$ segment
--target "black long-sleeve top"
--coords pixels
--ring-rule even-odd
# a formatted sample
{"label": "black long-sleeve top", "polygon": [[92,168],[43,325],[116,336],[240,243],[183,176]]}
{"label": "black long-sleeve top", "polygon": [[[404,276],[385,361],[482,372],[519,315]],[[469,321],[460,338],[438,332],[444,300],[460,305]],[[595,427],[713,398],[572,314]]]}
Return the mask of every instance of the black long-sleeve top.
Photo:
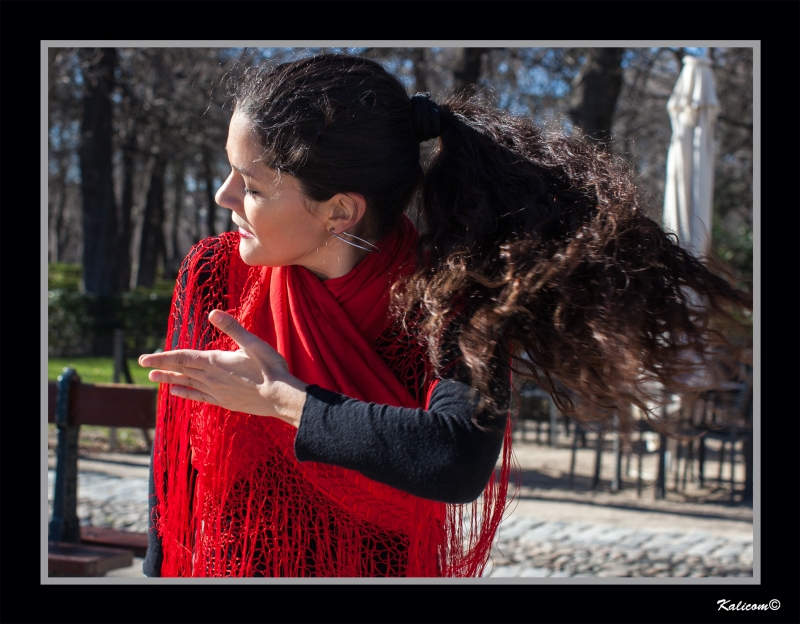
{"label": "black long-sleeve top", "polygon": [[469,385],[453,380],[442,380],[434,390],[428,410],[395,407],[363,402],[314,386],[308,388],[308,396],[295,442],[295,451],[298,461],[318,461],[356,470],[370,478],[420,497],[451,503],[468,503],[480,495],[494,468],[502,443],[502,434],[484,432],[472,421],[476,411],[476,401],[472,398]]}

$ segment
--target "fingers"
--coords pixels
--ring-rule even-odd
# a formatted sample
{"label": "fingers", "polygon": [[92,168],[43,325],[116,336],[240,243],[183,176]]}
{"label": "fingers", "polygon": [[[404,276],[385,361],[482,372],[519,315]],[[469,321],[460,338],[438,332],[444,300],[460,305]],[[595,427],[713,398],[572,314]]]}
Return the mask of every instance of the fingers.
{"label": "fingers", "polygon": [[229,336],[244,350],[255,342],[261,342],[258,338],[243,328],[235,318],[229,314],[220,310],[212,310],[209,314],[209,321],[216,327]]}
{"label": "fingers", "polygon": [[204,357],[207,352],[190,350],[176,350],[153,354],[147,354],[140,356],[139,361],[140,366],[150,368],[159,368],[184,373],[189,369],[203,369],[207,366]]}
{"label": "fingers", "polygon": [[246,353],[268,369],[273,367],[277,364],[280,368],[286,368],[286,360],[270,344],[243,328],[233,316],[220,310],[213,310],[209,315],[209,321],[235,341],[242,351]]}
{"label": "fingers", "polygon": [[174,372],[165,370],[153,370],[148,374],[148,378],[152,381],[158,383],[164,383],[178,385],[203,392],[208,394],[210,390],[203,382],[198,379]]}
{"label": "fingers", "polygon": [[148,378],[153,382],[171,384],[169,391],[171,395],[182,398],[217,405],[221,404],[209,393],[210,389],[200,381],[181,374],[163,370],[154,370],[149,373]]}
{"label": "fingers", "polygon": [[214,398],[207,394],[200,391],[182,386],[172,385],[169,391],[171,395],[185,399],[197,401],[214,405],[220,405]]}

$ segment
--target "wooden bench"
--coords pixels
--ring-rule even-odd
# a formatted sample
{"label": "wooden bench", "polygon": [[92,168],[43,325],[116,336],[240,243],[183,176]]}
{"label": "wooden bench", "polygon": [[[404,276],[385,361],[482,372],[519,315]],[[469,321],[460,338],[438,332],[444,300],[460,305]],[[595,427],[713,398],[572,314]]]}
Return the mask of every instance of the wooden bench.
{"label": "wooden bench", "polygon": [[134,556],[144,556],[147,550],[148,534],[107,528],[80,526],[77,514],[78,442],[80,426],[85,425],[147,429],[155,428],[157,388],[127,384],[82,384],[74,369],[65,369],[57,382],[48,382],[48,422],[56,424],[58,431],[55,486],[53,500],[53,513],[49,524],[48,547],[48,574],[52,576],[101,576],[113,569],[132,565]]}
{"label": "wooden bench", "polygon": [[108,571],[132,565],[133,556],[131,551],[113,548],[90,546],[66,542],[48,542],[48,575],[52,577],[59,576],[79,577],[86,576],[104,576]]}

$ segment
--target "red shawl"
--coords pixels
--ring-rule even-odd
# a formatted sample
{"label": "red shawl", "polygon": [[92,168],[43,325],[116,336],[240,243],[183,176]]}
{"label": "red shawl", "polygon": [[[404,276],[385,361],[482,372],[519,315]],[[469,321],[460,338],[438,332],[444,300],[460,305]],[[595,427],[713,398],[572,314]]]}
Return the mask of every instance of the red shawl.
{"label": "red shawl", "polygon": [[[154,474],[159,499],[154,516],[163,546],[162,576],[479,576],[487,562],[492,540],[505,508],[510,452],[510,418],[507,426],[500,479],[492,478],[481,498],[469,505],[449,505],[420,498],[374,481],[353,470],[312,462],[298,463],[292,451],[296,429],[275,418],[253,416],[171,396],[163,387],[159,401]],[[238,235],[228,234],[199,243],[191,252],[178,279],[165,348],[236,350],[236,344],[206,321],[208,312],[216,307],[233,314],[245,328],[268,342],[286,358],[291,373],[300,379],[363,401],[407,407],[425,406],[436,381],[425,383],[419,399],[410,392],[407,375],[421,368],[389,364],[371,345],[391,327],[388,310],[390,285],[413,270],[417,233],[405,217],[399,227],[378,244],[383,253],[370,253],[347,276],[323,281],[302,267],[247,267],[238,255]],[[424,360],[421,346],[410,357]]]}

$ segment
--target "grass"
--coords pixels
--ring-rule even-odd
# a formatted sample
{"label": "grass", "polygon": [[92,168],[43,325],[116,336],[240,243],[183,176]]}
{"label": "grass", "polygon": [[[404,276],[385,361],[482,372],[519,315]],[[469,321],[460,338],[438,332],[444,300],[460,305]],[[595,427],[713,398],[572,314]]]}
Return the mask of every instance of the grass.
{"label": "grass", "polygon": [[[112,358],[92,357],[77,357],[73,358],[49,358],[48,363],[48,381],[55,381],[66,366],[76,369],[83,383],[111,383],[113,379],[113,373],[114,367]],[[128,368],[135,384],[157,386],[158,384],[149,380],[147,376],[150,369],[145,369],[139,366],[137,361],[133,359],[127,359]],[[125,382],[124,375],[120,381]]]}

